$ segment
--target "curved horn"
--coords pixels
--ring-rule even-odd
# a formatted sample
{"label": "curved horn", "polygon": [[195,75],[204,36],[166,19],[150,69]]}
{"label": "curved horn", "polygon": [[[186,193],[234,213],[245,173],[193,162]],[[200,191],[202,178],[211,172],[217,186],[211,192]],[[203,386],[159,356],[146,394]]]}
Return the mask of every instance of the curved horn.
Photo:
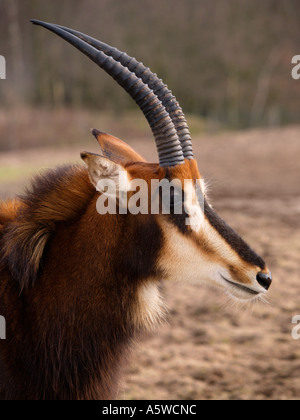
{"label": "curved horn", "polygon": [[193,159],[193,152],[191,136],[185,116],[177,100],[169,89],[157,75],[151,72],[151,70],[143,65],[143,63],[138,62],[135,58],[131,57],[124,52],[119,51],[118,49],[95,39],[82,33],[66,27],[58,25],[56,26],[70,33],[91,45],[98,50],[103,52],[113,58],[131,71],[135,73],[137,77],[141,78],[154,92],[165,107],[171,118],[175,126],[182,148],[184,157],[188,159]]}
{"label": "curved horn", "polygon": [[60,28],[55,25],[35,20],[31,20],[32,23],[42,26],[58,35],[81,51],[116,80],[118,84],[126,90],[139,106],[148,121],[154,136],[158,153],[160,166],[175,166],[184,162],[184,158],[180,142],[174,125],[167,111],[153,91],[139,78],[135,74],[111,57],[70,33]]}

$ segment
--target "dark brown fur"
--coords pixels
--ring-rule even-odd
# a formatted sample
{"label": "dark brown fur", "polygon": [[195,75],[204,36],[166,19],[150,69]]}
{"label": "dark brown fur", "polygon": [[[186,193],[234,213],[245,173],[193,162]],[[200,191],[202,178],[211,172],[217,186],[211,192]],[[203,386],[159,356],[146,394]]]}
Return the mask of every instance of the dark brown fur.
{"label": "dark brown fur", "polygon": [[1,261],[7,264],[15,279],[20,283],[21,289],[35,282],[41,263],[45,247],[51,237],[52,233],[56,231],[61,223],[78,218],[85,209],[89,200],[94,195],[94,189],[90,183],[86,171],[80,167],[62,167],[55,170],[51,170],[35,179],[31,187],[24,196],[20,197],[20,206],[13,216],[13,219],[4,225],[2,230],[1,249]]}
{"label": "dark brown fur", "polygon": [[140,215],[111,215],[99,216],[96,211],[97,194],[90,182],[86,170],[81,167],[71,167],[49,172],[35,181],[32,187],[14,208],[14,213],[9,217],[5,211],[0,212],[1,233],[0,238],[0,251],[2,256],[0,276],[0,301],[1,315],[7,319],[7,340],[0,340],[0,396],[6,399],[107,399],[116,397],[120,368],[132,341],[137,332],[132,311],[136,300],[138,286],[150,276],[156,276],[155,261],[160,245],[160,230],[151,217]]}

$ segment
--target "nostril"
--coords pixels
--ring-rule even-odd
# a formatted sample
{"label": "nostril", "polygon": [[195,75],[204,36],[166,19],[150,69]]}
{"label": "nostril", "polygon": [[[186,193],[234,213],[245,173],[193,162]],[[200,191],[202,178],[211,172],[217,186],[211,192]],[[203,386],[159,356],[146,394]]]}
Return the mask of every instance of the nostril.
{"label": "nostril", "polygon": [[258,272],[256,279],[259,284],[264,288],[267,290],[268,290],[272,282],[272,278],[271,273],[267,274],[260,272],[259,274]]}

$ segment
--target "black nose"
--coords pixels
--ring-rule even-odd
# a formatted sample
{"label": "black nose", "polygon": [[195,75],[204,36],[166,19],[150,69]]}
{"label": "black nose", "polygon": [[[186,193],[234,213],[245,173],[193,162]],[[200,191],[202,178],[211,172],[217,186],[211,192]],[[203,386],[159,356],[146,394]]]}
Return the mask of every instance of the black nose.
{"label": "black nose", "polygon": [[264,288],[267,290],[268,290],[272,282],[272,278],[271,273],[267,274],[260,272],[257,275],[256,279],[259,284]]}

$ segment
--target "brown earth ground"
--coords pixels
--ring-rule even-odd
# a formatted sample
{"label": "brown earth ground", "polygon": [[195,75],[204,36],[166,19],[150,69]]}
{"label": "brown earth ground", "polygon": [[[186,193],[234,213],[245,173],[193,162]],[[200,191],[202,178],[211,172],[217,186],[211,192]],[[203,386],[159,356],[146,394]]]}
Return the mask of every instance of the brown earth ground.
{"label": "brown earth ground", "polygon": [[[299,276],[300,234],[300,127],[282,128],[198,136],[194,140],[195,154],[204,176],[210,186],[210,197],[216,211],[249,242],[254,249],[264,257],[273,274],[273,284],[266,302],[259,301],[246,304],[232,302],[217,290],[180,284],[163,284],[163,293],[169,312],[166,321],[138,345],[125,374],[119,399],[300,399],[300,342],[292,338],[292,317],[300,313],[300,281]],[[24,151],[4,152],[0,154],[0,198],[11,196],[22,190],[28,179],[39,167],[51,166],[77,157],[80,151],[88,147],[90,151],[96,151],[96,145],[92,142],[81,147],[31,149]],[[157,161],[154,143],[146,137],[143,141],[131,141],[132,145],[149,160]]]}

